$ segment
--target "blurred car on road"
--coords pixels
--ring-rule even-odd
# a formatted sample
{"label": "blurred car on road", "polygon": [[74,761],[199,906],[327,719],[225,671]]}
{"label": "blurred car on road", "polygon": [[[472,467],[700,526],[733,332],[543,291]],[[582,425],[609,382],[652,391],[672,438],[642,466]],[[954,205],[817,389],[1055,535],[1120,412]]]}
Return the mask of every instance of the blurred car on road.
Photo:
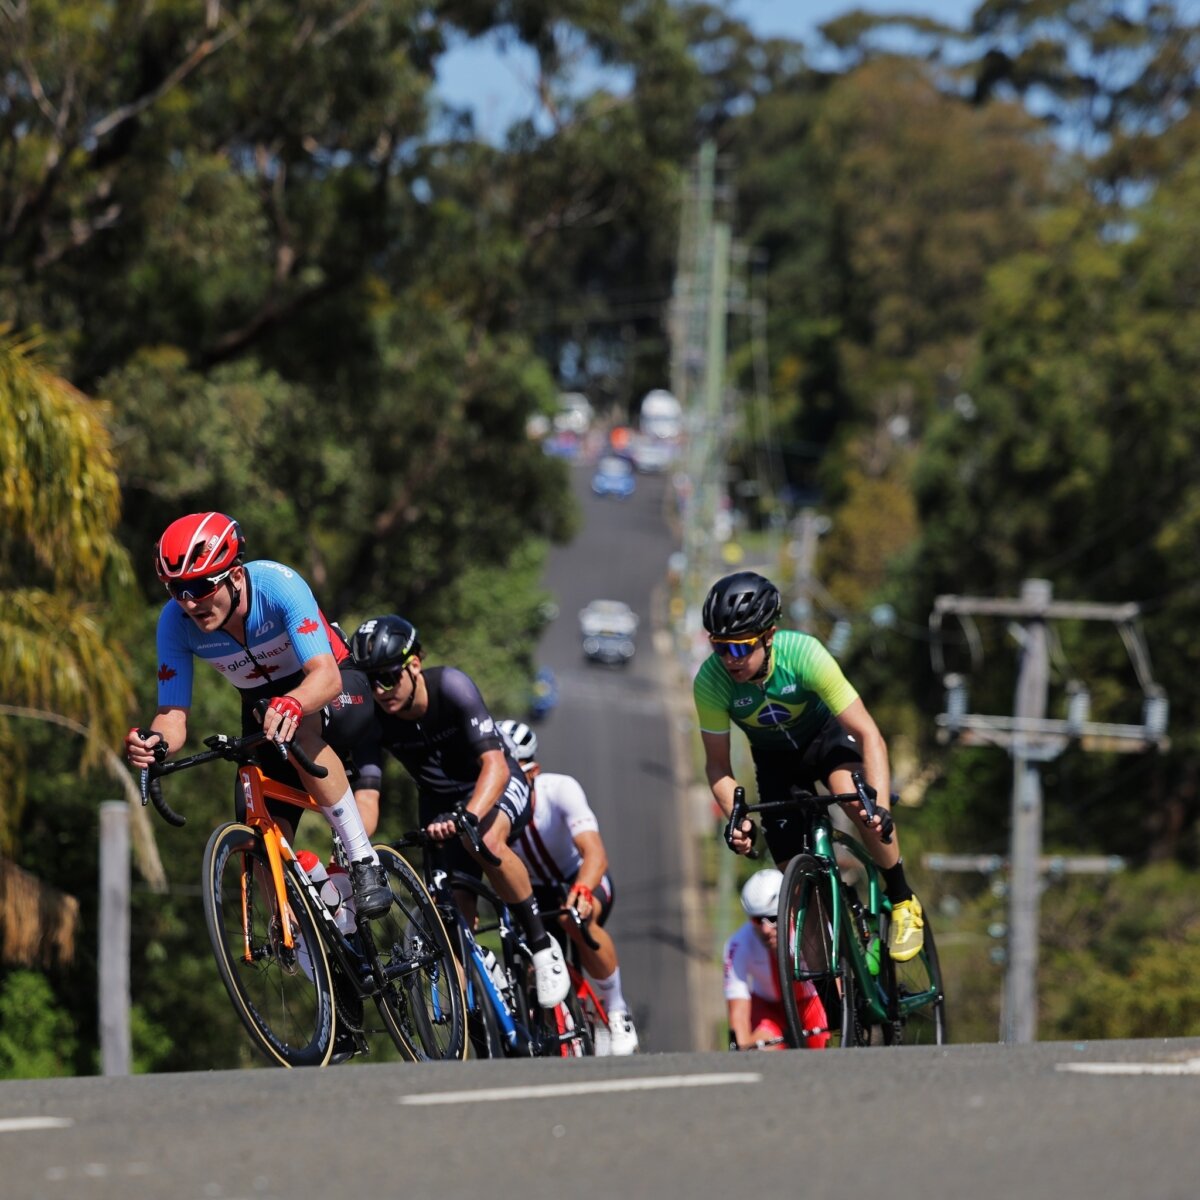
{"label": "blurred car on road", "polygon": [[597,496],[614,495],[624,499],[632,494],[636,485],[633,467],[626,459],[613,455],[606,455],[597,462],[596,470],[592,480],[592,490]]}
{"label": "blurred car on road", "polygon": [[600,599],[592,601],[580,611],[579,616],[584,656],[591,661],[620,665],[628,663],[635,654],[635,637],[638,626],[638,618],[627,603],[615,600]]}
{"label": "blurred car on road", "polygon": [[536,721],[544,719],[551,713],[558,703],[558,685],[553,671],[547,667],[539,669],[534,679],[528,710],[529,719]]}
{"label": "blurred car on road", "polygon": [[643,434],[639,434],[630,442],[629,455],[636,470],[643,473],[660,473],[666,471],[675,459],[677,448],[674,442],[664,439],[649,437]]}

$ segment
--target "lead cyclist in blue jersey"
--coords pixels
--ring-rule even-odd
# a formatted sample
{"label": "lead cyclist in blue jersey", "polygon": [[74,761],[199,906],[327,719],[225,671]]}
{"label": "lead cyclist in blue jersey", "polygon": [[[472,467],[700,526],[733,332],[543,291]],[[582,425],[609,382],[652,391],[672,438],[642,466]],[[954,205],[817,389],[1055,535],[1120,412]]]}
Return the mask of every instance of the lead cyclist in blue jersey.
{"label": "lead cyclist in blue jersey", "polygon": [[[127,758],[136,769],[151,765],[161,742],[168,752],[180,749],[186,740],[195,658],[206,662],[242,692],[243,733],[258,728],[254,708],[263,698],[270,701],[261,722],[264,733],[278,747],[296,739],[313,762],[329,771],[323,779],[311,775],[297,765],[264,755],[264,772],[308,791],[345,846],[359,915],[368,918],[383,914],[391,904],[391,892],[359,814],[342,760],[370,726],[374,711],[366,675],[356,669],[343,639],[329,626],[304,578],[288,566],[264,559],[244,564],[245,542],[238,522],[212,511],[180,517],[167,528],[156,546],[155,569],[171,596],[158,620],[158,710],[147,732],[134,728],[126,736]],[[291,830],[299,812],[290,805],[272,813]]]}

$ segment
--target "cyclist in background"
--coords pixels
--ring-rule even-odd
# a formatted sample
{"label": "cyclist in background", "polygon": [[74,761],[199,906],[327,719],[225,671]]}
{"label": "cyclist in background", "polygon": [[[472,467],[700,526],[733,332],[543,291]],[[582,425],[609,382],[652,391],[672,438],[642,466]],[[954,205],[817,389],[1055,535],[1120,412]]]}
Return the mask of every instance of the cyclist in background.
{"label": "cyclist in background", "polygon": [[[430,836],[441,843],[459,839],[447,850],[450,866],[478,878],[483,872],[524,932],[533,955],[538,1003],[551,1008],[565,998],[571,984],[560,947],[545,929],[525,865],[509,846],[530,821],[529,785],[516,758],[500,734],[473,680],[452,665],[423,669],[417,629],[403,617],[391,613],[363,622],[350,640],[354,661],[367,675],[375,698],[374,717],[365,740],[354,749],[358,774],[354,788],[369,831],[377,824],[385,750],[397,758],[418,786],[419,820]],[[501,860],[497,866],[477,859],[465,838],[460,838],[452,809],[462,800],[468,817],[476,823],[485,848]],[[455,893],[467,919],[473,919],[473,899],[461,890]]]}
{"label": "cyclist in background", "polygon": [[625,1056],[638,1051],[638,1036],[621,987],[620,967],[613,939],[603,927],[612,910],[614,891],[597,819],[589,805],[582,786],[570,775],[543,772],[537,760],[538,738],[529,724],[510,719],[499,722],[500,732],[509,740],[530,784],[532,818],[512,847],[526,865],[541,908],[574,907],[582,920],[592,919],[590,933],[598,948],[588,947],[575,923],[565,916],[558,919],[562,928],[578,947],[581,963],[608,1016],[608,1029],[597,1029],[596,1055]]}
{"label": "cyclist in background", "polygon": [[[724,995],[726,1000],[731,1049],[747,1050],[767,1042],[763,1049],[784,1049],[787,1023],[782,999],[776,950],[778,902],[783,878],[781,871],[769,867],[752,874],[743,887],[740,901],[749,919],[730,936],[724,947]],[[803,1029],[824,1031],[806,1037],[807,1048],[824,1049],[829,1041],[827,1013],[814,984],[806,980],[794,981]]]}
{"label": "cyclist in background", "polygon": [[[882,841],[894,829],[890,808],[890,773],[886,743],[872,717],[830,653],[818,639],[800,632],[778,629],[781,595],[773,583],[757,573],[744,571],[725,576],[713,585],[703,605],[702,618],[713,651],[696,674],[693,689],[705,755],[707,780],[725,817],[731,814],[736,783],[731,766],[730,723],[741,727],[750,744],[761,803],[788,799],[793,784],[812,789],[819,780],[832,793],[854,792],[851,770],[860,766],[876,795],[877,813],[868,823],[859,803],[844,805],[861,832],[865,847],[882,872],[892,911],[888,950],[896,961],[905,962],[918,955],[924,941],[922,909],[906,880],[897,840]],[[800,822],[789,816],[764,816],[763,829],[774,862],[781,867],[800,849]],[[751,850],[754,825],[747,819],[739,830],[729,830],[730,848],[740,855]]]}
{"label": "cyclist in background", "polygon": [[[254,706],[262,699],[270,700],[261,724],[271,744],[262,753],[263,771],[273,778],[311,793],[348,854],[357,912],[368,919],[381,915],[391,904],[391,891],[359,815],[342,758],[364,734],[373,716],[367,680],[354,666],[344,641],[332,630],[303,578],[290,567],[266,559],[244,563],[245,541],[237,521],[212,511],[180,517],[165,530],[156,546],[155,569],[171,597],[160,613],[157,629],[159,706],[146,737],[136,727],[125,736],[128,761],[139,770],[154,763],[156,754],[180,749],[186,740],[195,657],[207,662],[242,693],[242,734],[259,728]],[[277,749],[295,740],[328,775],[318,779],[284,758]],[[291,833],[300,814],[293,806],[270,801],[271,812]]]}

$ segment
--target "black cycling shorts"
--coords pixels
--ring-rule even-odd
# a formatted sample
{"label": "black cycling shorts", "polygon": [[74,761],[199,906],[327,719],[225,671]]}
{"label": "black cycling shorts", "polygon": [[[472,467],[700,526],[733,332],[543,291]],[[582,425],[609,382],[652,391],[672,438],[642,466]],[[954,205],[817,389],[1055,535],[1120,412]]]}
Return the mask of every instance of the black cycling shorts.
{"label": "black cycling shorts", "polygon": [[[348,760],[355,745],[364,738],[374,718],[374,701],[370,684],[365,673],[351,666],[341,666],[341,691],[321,712],[322,736],[344,762]],[[305,788],[291,763],[283,759],[275,745],[268,742],[259,751],[261,769],[267,777],[301,790]],[[261,724],[254,712],[254,707],[265,695],[281,695],[300,680],[294,676],[269,692],[259,689],[243,695],[242,714],[242,735],[261,729]],[[268,800],[267,808],[276,820],[284,820],[295,829],[304,810],[285,802]],[[238,821],[244,820],[244,801],[237,787],[235,801]]]}
{"label": "black cycling shorts", "polygon": [[[509,780],[494,807],[508,816],[511,826],[506,842],[510,845],[524,831],[532,816],[529,784],[524,775],[510,772]],[[460,796],[452,796],[430,793],[420,793],[418,800],[418,823],[423,828],[439,816],[452,811],[457,800],[468,801],[473,793],[475,785],[470,785]],[[483,878],[483,865],[466,850],[462,837],[450,839],[445,845],[445,861],[448,869],[479,880]]]}
{"label": "black cycling shorts", "polygon": [[[857,739],[847,732],[835,717],[830,717],[804,750],[756,747],[752,749],[760,802],[764,803],[791,799],[791,788],[797,785],[813,792],[818,782],[828,787],[829,778],[837,770],[863,765],[861,747]],[[762,814],[762,828],[768,848],[775,862],[785,861],[803,850],[803,824],[797,812],[780,815]]]}

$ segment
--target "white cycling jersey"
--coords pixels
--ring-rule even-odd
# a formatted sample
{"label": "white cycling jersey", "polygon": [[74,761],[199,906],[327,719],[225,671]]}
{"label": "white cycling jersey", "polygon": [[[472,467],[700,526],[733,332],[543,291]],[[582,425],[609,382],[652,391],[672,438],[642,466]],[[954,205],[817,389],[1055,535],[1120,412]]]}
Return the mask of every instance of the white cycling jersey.
{"label": "white cycling jersey", "polygon": [[781,997],[772,953],[758,935],[752,923],[748,921],[735,931],[727,941],[724,948],[724,995],[726,1000],[759,998],[772,1003],[780,1003]]}
{"label": "white cycling jersey", "polygon": [[582,857],[574,842],[574,837],[580,833],[599,830],[598,822],[579,783],[568,775],[542,772],[537,775],[531,790],[532,820],[512,845],[512,849],[525,864],[534,887],[564,884],[574,878],[582,862]]}

